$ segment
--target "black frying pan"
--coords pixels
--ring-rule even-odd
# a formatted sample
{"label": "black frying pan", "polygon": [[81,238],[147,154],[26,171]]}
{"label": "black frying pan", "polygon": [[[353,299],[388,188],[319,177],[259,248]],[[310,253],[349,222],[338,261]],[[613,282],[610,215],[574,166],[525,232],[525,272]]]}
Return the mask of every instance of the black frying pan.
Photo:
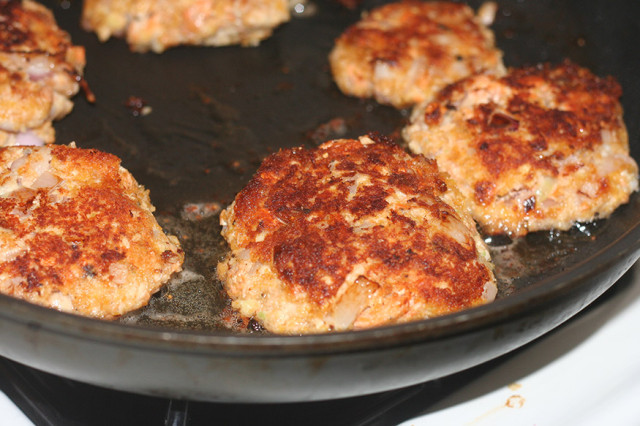
{"label": "black frying pan", "polygon": [[[0,295],[0,355],[55,374],[111,388],[163,396],[214,401],[304,401],[346,397],[402,387],[451,374],[499,356],[538,337],[570,318],[608,289],[640,256],[640,196],[636,195],[609,219],[561,233],[536,233],[517,241],[493,242],[500,288],[497,302],[440,318],[363,331],[304,336],[275,336],[230,326],[226,299],[215,277],[215,265],[226,247],[220,237],[217,214],[197,221],[183,213],[190,203],[230,203],[266,155],[282,147],[314,145],[334,137],[354,137],[373,130],[397,137],[408,113],[343,96],[332,83],[326,59],[335,37],[363,11],[383,2],[366,0],[358,10],[349,10],[331,0],[315,1],[316,15],[295,18],[256,48],[175,48],[160,55],[131,53],[121,39],[102,44],[79,28],[80,2],[74,0],[68,9],[49,1],[61,26],[70,32],[74,42],[87,48],[86,77],[97,99],[93,106],[79,95],[73,113],[56,124],[58,143],[76,141],[79,147],[94,147],[118,155],[140,183],[150,189],[160,223],[182,240],[188,273],[159,292],[147,307],[112,323],[57,312]],[[636,76],[640,53],[635,45],[640,36],[640,2],[526,1],[501,1],[494,29],[507,65],[515,66],[569,58],[601,75],[612,74],[623,84],[625,113],[633,155],[639,159],[640,84]],[[133,96],[153,109],[147,116],[136,116],[127,102]]]}

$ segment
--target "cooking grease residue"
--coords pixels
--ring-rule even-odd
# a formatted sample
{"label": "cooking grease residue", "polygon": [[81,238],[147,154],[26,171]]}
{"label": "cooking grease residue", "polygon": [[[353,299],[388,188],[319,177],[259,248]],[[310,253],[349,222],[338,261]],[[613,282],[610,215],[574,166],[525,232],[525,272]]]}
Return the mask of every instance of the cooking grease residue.
{"label": "cooking grease residue", "polygon": [[578,224],[566,232],[552,231],[543,231],[532,233],[524,237],[513,240],[504,236],[488,237],[484,240],[488,244],[495,267],[495,273],[499,283],[498,297],[504,297],[524,288],[531,284],[568,266],[570,261],[578,261],[575,255],[577,251],[588,247],[597,237],[604,227],[605,221],[597,221],[588,223]]}
{"label": "cooking grease residue", "polygon": [[248,327],[248,319],[241,318],[231,309],[229,300],[216,276],[216,267],[218,262],[226,253],[226,243],[220,235],[219,214],[219,203],[194,203],[185,205],[176,216],[159,216],[158,220],[166,232],[178,237],[185,252],[185,261],[182,272],[173,277],[159,292],[152,297],[148,305],[136,311],[127,314],[120,318],[120,322],[140,325],[173,329],[222,331],[233,332],[252,332],[255,328]]}
{"label": "cooking grease residue", "polygon": [[511,395],[507,400],[505,404],[506,407],[511,408],[521,408],[524,406],[525,400],[522,396],[518,395]]}

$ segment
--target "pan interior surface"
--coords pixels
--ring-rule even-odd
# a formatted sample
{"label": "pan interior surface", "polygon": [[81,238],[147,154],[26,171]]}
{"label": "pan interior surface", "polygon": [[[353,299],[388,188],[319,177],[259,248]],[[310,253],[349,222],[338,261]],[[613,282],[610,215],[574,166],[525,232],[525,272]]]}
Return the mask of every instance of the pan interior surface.
{"label": "pan interior surface", "polygon": [[[331,138],[353,138],[373,131],[397,138],[410,113],[342,95],[331,80],[327,59],[335,38],[364,11],[385,2],[365,0],[353,11],[336,1],[305,2],[306,13],[296,14],[258,47],[177,47],[160,54],[131,52],[123,40],[115,39],[102,43],[79,27],[81,2],[45,2],[75,43],[85,46],[87,55],[86,79],[97,100],[94,104],[77,95],[72,114],[55,124],[57,143],[75,142],[81,148],[95,148],[118,155],[127,169],[149,190],[161,226],[180,240],[186,254],[184,270],[152,298],[148,306],[110,322],[76,317],[0,296],[3,322],[18,325],[0,327],[0,332],[15,346],[0,345],[1,355],[68,377],[123,390],[209,400],[266,401],[267,396],[231,386],[223,379],[218,387],[191,379],[166,376],[166,381],[178,380],[173,389],[143,373],[137,384],[127,381],[126,374],[138,368],[145,372],[144,355],[156,354],[148,368],[162,368],[161,361],[177,356],[225,377],[222,370],[232,358],[254,374],[253,384],[287,375],[285,367],[277,366],[268,374],[243,362],[288,362],[310,373],[298,377],[303,388],[318,386],[317,393],[300,393],[301,400],[330,398],[334,375],[355,365],[354,381],[361,380],[334,397],[366,393],[365,364],[382,376],[373,391],[391,389],[448,374],[502,354],[559,325],[603,293],[638,258],[640,247],[640,198],[637,193],[608,219],[578,225],[566,232],[538,232],[516,240],[497,237],[488,239],[499,280],[498,299],[491,304],[439,318],[363,331],[303,336],[277,336],[257,331],[234,313],[214,272],[227,247],[220,234],[219,213],[245,185],[265,157],[279,149],[297,146],[313,147]],[[640,2],[558,2],[530,1],[498,1],[498,12],[493,29],[507,66],[519,66],[568,58],[602,76],[613,75],[623,85],[623,103],[632,156],[640,159],[640,103],[640,82],[636,74],[640,53],[629,41],[637,39]],[[87,371],[96,367],[90,357],[110,347],[140,361],[118,375]],[[87,349],[87,359],[66,364],[57,339]],[[295,400],[295,390],[273,393],[274,400]],[[415,375],[392,363],[414,361]],[[149,107],[147,115],[130,107],[132,99]],[[317,378],[318,372],[328,372],[326,382]],[[427,350],[436,353],[432,358],[423,356]],[[37,345],[41,356],[30,352]],[[469,4],[478,9],[479,0]],[[226,394],[219,387],[230,386]]]}

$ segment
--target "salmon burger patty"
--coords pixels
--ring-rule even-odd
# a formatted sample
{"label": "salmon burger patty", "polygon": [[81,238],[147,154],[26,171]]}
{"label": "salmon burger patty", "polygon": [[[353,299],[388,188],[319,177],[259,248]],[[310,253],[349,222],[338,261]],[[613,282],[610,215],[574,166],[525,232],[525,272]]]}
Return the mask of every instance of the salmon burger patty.
{"label": "salmon burger patty", "polygon": [[613,77],[600,78],[572,62],[566,61],[558,65],[545,64],[536,66],[512,69],[502,79],[488,74],[473,76],[445,88],[434,102],[422,104],[414,109],[410,123],[402,132],[412,151],[436,158],[440,167],[451,175],[470,203],[474,217],[487,234],[506,233],[517,237],[538,230],[566,230],[576,223],[607,217],[621,204],[628,202],[630,194],[638,189],[638,167],[629,154],[628,137],[619,100],[621,88]]}
{"label": "salmon burger patty", "polygon": [[487,26],[493,20],[494,4],[488,3],[480,9],[477,16],[469,6],[450,2],[425,2],[417,0],[407,0],[385,5],[371,11],[361,20],[347,29],[336,41],[329,57],[333,78],[341,91],[348,95],[364,98],[373,97],[380,103],[403,108],[428,99],[448,84],[483,70],[490,70],[499,74],[503,73],[502,52],[494,46],[494,36]]}
{"label": "salmon burger patty", "polygon": [[100,41],[106,41],[112,36],[125,37],[131,49],[138,52],[152,51],[160,53],[171,47],[179,45],[199,45],[218,46],[236,44],[247,46],[255,46],[271,35],[274,28],[290,19],[289,4],[287,0],[84,0],[81,25],[88,31],[95,31]]}
{"label": "salmon burger patty", "polygon": [[248,184],[221,215],[222,233],[232,250],[218,266],[218,275],[232,300],[232,306],[245,316],[254,318],[271,332],[288,334],[336,331],[365,328],[422,319],[457,311],[494,300],[497,290],[488,252],[464,206],[462,199],[446,176],[439,173],[435,162],[418,155],[411,155],[393,143],[371,136],[353,140],[332,140],[313,150],[297,148],[280,151],[267,158]]}
{"label": "salmon burger patty", "polygon": [[85,63],[85,52],[83,47],[72,44],[68,33],[58,27],[52,12],[40,4],[30,0],[8,0],[0,2],[0,146],[19,145],[37,145],[54,142],[56,136],[51,121],[64,117],[72,110],[73,104],[71,99],[79,90]]}
{"label": "salmon burger patty", "polygon": [[0,151],[0,292],[59,310],[99,318],[112,318],[146,304],[151,295],[175,272],[180,270],[184,255],[176,238],[165,234],[154,218],[148,193],[120,164],[120,160],[111,154],[66,146],[49,145],[44,147],[4,147]]}

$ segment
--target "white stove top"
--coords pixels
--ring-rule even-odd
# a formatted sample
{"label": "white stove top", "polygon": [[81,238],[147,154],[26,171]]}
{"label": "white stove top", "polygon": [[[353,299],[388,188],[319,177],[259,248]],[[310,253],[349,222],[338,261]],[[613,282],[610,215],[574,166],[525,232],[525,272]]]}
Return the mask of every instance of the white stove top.
{"label": "white stove top", "polygon": [[[549,426],[574,424],[600,426],[604,424],[621,425],[640,425],[640,286],[640,263],[637,263],[618,284],[621,289],[607,296],[606,302],[598,304],[557,330],[518,351],[435,404],[422,400],[419,392],[404,403],[411,413],[422,412],[418,416],[404,422],[403,426],[471,425],[475,426],[528,425],[544,425]],[[0,391],[0,418],[3,424],[15,426],[31,425],[30,420]],[[421,412],[420,407],[429,407]]]}
{"label": "white stove top", "polygon": [[18,426],[25,426],[33,424],[12,402],[4,393],[0,392],[0,416],[7,425]]}
{"label": "white stove top", "polygon": [[560,329],[530,345],[505,362],[433,406],[425,414],[405,422],[403,426],[471,425],[475,426],[530,425],[580,425],[584,426],[621,425],[640,425],[640,303],[640,264],[636,264],[622,280],[630,280],[623,291],[617,292],[606,302],[594,307],[572,320]]}

